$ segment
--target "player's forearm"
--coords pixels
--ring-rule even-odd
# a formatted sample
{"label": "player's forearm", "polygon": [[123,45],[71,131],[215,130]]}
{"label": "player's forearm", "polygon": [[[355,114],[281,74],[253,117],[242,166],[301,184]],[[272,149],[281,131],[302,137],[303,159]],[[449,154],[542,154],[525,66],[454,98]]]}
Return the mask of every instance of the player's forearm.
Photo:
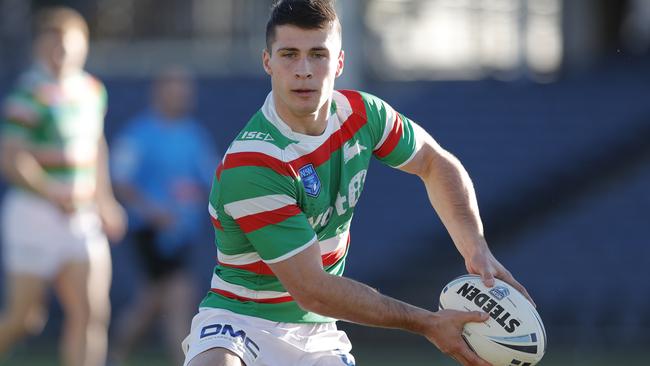
{"label": "player's forearm", "polygon": [[12,146],[6,146],[11,143],[7,141],[2,150],[2,172],[6,179],[13,184],[24,187],[39,194],[44,196],[47,194],[48,178],[46,173],[34,157],[25,151]]}
{"label": "player's forearm", "polygon": [[327,316],[369,326],[404,329],[416,333],[422,333],[426,323],[431,321],[436,315],[431,312],[392,298],[382,294],[368,286],[350,279],[327,274],[319,284],[305,295],[303,301],[299,301],[300,305],[308,310]]}
{"label": "player's forearm", "polygon": [[105,139],[102,137],[99,142],[98,146],[97,169],[97,183],[96,196],[97,202],[100,206],[106,202],[113,202],[115,199],[111,184],[108,159],[108,148]]}
{"label": "player's forearm", "polygon": [[476,250],[484,249],[483,228],[479,212],[475,191],[471,180],[467,172],[459,161],[451,154],[444,150],[431,160],[426,174],[421,177],[424,181],[429,199],[451,236],[456,246],[463,256],[466,257]]}

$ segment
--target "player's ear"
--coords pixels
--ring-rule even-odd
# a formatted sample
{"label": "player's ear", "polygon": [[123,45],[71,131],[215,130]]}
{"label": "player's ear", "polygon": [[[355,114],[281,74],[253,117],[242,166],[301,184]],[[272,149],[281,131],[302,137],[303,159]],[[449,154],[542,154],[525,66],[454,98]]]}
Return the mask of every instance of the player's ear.
{"label": "player's ear", "polygon": [[344,67],[344,51],[342,50],[340,50],[337,60],[337,64],[336,77],[338,77],[342,74]]}
{"label": "player's ear", "polygon": [[271,56],[269,52],[265,47],[262,54],[262,56],[263,68],[268,75],[272,75],[272,71],[270,65],[270,60]]}

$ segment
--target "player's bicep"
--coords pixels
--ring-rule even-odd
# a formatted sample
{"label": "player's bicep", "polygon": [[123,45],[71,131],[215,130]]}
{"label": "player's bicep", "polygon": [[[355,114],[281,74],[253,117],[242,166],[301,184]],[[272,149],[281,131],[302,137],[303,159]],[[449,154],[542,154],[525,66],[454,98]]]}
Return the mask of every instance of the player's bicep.
{"label": "player's bicep", "polygon": [[433,162],[443,156],[446,152],[435,140],[429,133],[416,123],[412,123],[413,130],[416,142],[415,154],[407,163],[397,168],[408,173],[417,175],[421,177],[427,175],[432,163]]}
{"label": "player's bicep", "polygon": [[24,95],[18,93],[7,98],[2,105],[2,135],[17,139],[26,139],[31,135],[33,130],[37,127],[41,117],[42,112],[39,106],[32,100]]}

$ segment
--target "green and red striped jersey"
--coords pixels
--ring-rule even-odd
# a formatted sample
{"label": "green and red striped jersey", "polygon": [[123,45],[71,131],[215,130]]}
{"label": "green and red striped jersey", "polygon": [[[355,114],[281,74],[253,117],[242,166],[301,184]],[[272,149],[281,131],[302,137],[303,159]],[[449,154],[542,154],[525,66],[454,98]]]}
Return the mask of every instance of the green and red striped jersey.
{"label": "green and red striped jersey", "polygon": [[216,236],[217,260],[212,279],[211,290],[201,303],[201,307],[223,308],[234,312],[280,322],[304,323],[329,322],[336,320],[301,309],[274,275],[268,264],[285,260],[317,242],[320,248],[324,270],[333,275],[342,275],[350,238],[349,229],[354,210],[363,189],[371,155],[391,167],[399,167],[410,161],[416,152],[416,138],[412,122],[375,96],[356,91],[334,91],[326,129],[321,136],[311,136],[295,133],[279,118],[270,92],[263,106],[251,119],[230,146],[216,172],[210,198],[209,209]]}
{"label": "green and red striped jersey", "polygon": [[55,80],[42,68],[35,67],[20,77],[17,85],[4,102],[3,107],[1,131],[5,138],[21,139],[26,142],[31,152],[49,176],[62,182],[94,190],[96,183],[96,166],[99,140],[103,134],[104,118],[106,110],[106,90],[99,80],[84,72],[69,76],[61,83]]}

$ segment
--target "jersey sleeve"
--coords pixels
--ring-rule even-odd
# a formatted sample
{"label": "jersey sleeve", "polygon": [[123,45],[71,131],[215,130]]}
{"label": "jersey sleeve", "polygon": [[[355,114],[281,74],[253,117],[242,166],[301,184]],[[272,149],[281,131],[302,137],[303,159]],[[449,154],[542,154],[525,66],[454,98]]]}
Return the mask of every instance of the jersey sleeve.
{"label": "jersey sleeve", "polygon": [[367,121],[375,139],[373,150],[373,155],[380,161],[389,166],[397,168],[409,162],[414,156],[418,147],[416,133],[413,126],[414,122],[405,116],[395,111],[389,104],[374,96],[366,93],[362,93],[366,109]]}
{"label": "jersey sleeve", "polygon": [[29,137],[38,126],[43,114],[42,108],[27,92],[21,91],[16,91],[7,97],[2,106],[2,124],[1,131],[3,136],[11,138],[17,138],[28,139]]}
{"label": "jersey sleeve", "polygon": [[[281,162],[263,166],[242,166],[228,169],[228,165],[232,164],[233,157],[227,155],[224,164],[225,168],[220,174],[220,179],[215,181],[215,185],[219,185],[220,197],[211,196],[211,204],[217,207],[222,207],[225,215],[233,221],[265,263],[275,263],[291,257],[305,249],[316,241],[316,233],[308,222],[306,216],[298,206],[294,178]],[[228,230],[228,226],[224,224],[224,230]]]}

